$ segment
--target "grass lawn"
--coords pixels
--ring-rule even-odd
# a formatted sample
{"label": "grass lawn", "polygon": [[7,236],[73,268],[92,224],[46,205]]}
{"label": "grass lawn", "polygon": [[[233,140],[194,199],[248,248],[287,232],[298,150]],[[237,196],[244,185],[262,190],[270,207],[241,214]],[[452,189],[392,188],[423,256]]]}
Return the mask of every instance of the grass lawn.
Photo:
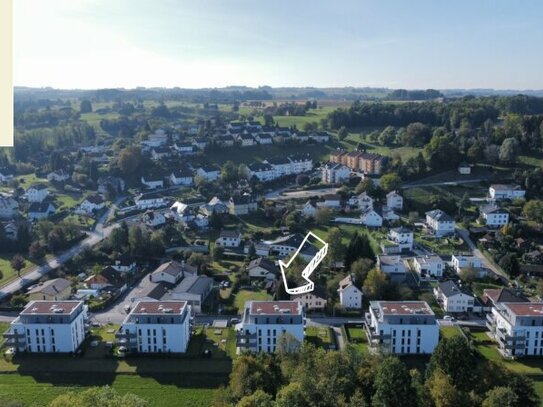
{"label": "grass lawn", "polygon": [[210,406],[217,387],[224,383],[225,377],[193,374],[188,375],[168,374],[144,377],[136,375],[113,375],[109,374],[91,375],[84,372],[76,375],[52,374],[45,373],[32,375],[8,374],[1,374],[0,379],[0,405],[2,400],[17,401],[26,406],[44,406],[59,395],[69,391],[80,391],[86,387],[109,385],[121,394],[130,392],[148,400],[150,405],[156,407],[166,407],[179,404],[179,400],[183,400],[183,405],[199,407]]}
{"label": "grass lawn", "polygon": [[442,326],[441,328],[440,326],[440,331],[441,337],[450,339],[450,338],[458,336],[462,335],[461,334],[461,332],[458,326]]}
{"label": "grass lawn", "polygon": [[345,327],[347,334],[350,339],[349,343],[358,350],[361,354],[365,355],[369,354],[369,347],[366,334],[363,328],[359,327],[349,327]]}
{"label": "grass lawn", "polygon": [[252,300],[258,300],[263,301],[273,299],[265,290],[253,291],[244,289],[239,291],[235,294],[234,305],[240,312],[243,310],[246,302]]}
{"label": "grass lawn", "polygon": [[[1,286],[17,278],[17,272],[12,268],[10,263],[13,255],[2,255],[0,258],[0,269],[2,273],[0,280],[0,286]],[[25,267],[21,271],[21,276],[28,272],[28,271],[37,264],[30,260],[25,257]]]}
{"label": "grass lawn", "polygon": [[310,343],[314,344],[315,346],[322,347],[325,349],[329,349],[334,345],[334,341],[333,341],[331,329],[324,327],[307,327],[306,330],[305,340]]}

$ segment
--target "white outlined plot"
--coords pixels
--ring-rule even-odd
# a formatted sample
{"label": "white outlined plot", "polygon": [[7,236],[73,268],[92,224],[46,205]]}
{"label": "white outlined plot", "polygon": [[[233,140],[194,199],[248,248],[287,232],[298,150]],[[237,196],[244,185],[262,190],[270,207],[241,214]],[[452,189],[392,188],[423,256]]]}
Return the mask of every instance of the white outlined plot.
{"label": "white outlined plot", "polygon": [[[308,232],[307,234],[296,251],[291,257],[289,261],[285,264],[283,261],[279,260],[279,264],[285,288],[286,292],[289,294],[301,294],[310,292],[314,290],[314,282],[309,279],[310,276],[322,261],[326,255],[328,250],[328,243],[327,243],[312,232]],[[304,246],[310,237],[314,238],[324,245],[323,246],[305,267],[301,274],[303,279],[308,282],[305,285],[294,288],[289,288],[286,276],[286,271]]]}

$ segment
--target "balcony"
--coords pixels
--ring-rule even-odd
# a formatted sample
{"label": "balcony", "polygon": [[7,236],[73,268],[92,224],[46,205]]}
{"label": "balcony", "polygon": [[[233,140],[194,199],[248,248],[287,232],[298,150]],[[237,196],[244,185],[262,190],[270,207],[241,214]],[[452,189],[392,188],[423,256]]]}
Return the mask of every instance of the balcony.
{"label": "balcony", "polygon": [[257,336],[256,332],[255,334],[238,333],[236,336],[236,346],[239,347],[251,348],[256,346]]}

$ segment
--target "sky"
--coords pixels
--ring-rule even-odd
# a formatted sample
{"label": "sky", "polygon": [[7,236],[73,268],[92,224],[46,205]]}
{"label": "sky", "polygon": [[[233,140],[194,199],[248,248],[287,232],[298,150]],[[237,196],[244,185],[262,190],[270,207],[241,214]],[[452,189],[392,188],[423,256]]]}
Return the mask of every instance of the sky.
{"label": "sky", "polygon": [[543,89],[543,1],[535,0],[272,0],[14,0],[14,85],[21,86],[91,89],[101,88],[170,87],[194,88],[234,86],[353,87],[379,87],[417,89],[485,88],[506,89]]}

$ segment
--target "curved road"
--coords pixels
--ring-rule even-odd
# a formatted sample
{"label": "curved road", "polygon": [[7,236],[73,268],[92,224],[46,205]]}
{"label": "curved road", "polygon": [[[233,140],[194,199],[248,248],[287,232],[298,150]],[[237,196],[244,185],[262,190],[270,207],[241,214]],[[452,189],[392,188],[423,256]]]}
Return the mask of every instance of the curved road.
{"label": "curved road", "polygon": [[108,210],[98,221],[93,231],[87,232],[88,237],[78,243],[66,251],[54,257],[42,265],[34,267],[31,271],[1,287],[0,290],[0,300],[7,296],[12,294],[33,283],[56,268],[81,252],[86,247],[91,247],[108,237],[113,229],[117,227],[121,223],[115,223],[104,228],[104,224],[115,206],[114,203]]}

